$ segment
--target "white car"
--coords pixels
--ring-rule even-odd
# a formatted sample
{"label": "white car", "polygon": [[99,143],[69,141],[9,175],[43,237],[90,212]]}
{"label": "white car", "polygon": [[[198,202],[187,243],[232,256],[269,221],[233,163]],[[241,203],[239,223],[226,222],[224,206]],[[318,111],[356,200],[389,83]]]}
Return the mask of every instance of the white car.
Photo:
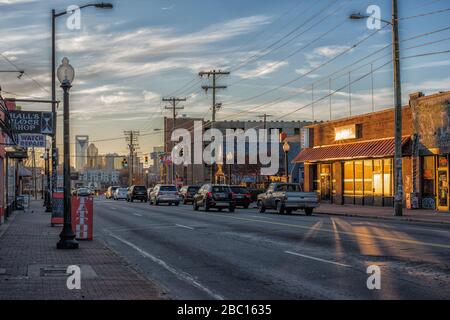
{"label": "white car", "polygon": [[127,193],[128,189],[126,188],[117,188],[113,196],[114,200],[126,200],[127,196]]}

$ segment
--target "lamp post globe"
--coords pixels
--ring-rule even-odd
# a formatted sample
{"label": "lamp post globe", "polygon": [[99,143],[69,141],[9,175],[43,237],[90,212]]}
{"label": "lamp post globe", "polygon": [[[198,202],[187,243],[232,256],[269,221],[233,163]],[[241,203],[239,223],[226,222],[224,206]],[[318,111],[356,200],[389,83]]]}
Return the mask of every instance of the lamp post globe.
{"label": "lamp post globe", "polygon": [[71,85],[75,77],[75,73],[74,68],[70,65],[68,57],[64,57],[60,66],[58,67],[57,72],[57,77],[61,84],[63,85],[65,82]]}
{"label": "lamp post globe", "polygon": [[288,154],[290,150],[290,146],[288,142],[288,141],[285,140],[285,142],[283,146],[283,150],[285,154],[285,172],[286,182],[289,183],[289,171],[288,158]]}

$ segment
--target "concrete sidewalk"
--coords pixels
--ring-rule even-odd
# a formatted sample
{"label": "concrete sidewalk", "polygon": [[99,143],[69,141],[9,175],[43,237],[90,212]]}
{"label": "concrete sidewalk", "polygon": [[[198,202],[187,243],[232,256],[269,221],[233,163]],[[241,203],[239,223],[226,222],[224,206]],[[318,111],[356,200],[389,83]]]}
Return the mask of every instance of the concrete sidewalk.
{"label": "concrete sidewalk", "polygon": [[[163,299],[163,290],[136,272],[121,258],[107,248],[98,240],[87,242],[80,242],[80,249],[72,251],[62,251],[55,248],[62,227],[50,227],[50,214],[44,212],[41,201],[33,201],[28,212],[15,212],[7,226],[2,226],[0,232],[0,300],[13,299],[78,299],[97,300],[112,299],[116,300],[135,299]],[[66,284],[67,278],[66,269],[68,265],[77,265],[81,267],[81,290],[68,290]]]}
{"label": "concrete sidewalk", "polygon": [[393,214],[393,208],[389,207],[356,206],[354,205],[342,205],[320,204],[322,205],[313,212],[320,214],[324,214],[342,216],[373,218],[385,219],[403,221],[410,221],[432,223],[450,224],[450,212],[439,212],[432,210],[425,210],[421,209],[417,210],[411,210],[403,209],[403,217],[395,217]]}

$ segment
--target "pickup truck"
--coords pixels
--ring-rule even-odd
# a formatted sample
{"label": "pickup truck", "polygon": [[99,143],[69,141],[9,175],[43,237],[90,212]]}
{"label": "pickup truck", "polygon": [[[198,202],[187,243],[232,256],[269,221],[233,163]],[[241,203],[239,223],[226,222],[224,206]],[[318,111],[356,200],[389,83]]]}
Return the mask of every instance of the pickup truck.
{"label": "pickup truck", "polygon": [[276,209],[279,214],[284,214],[285,212],[289,214],[296,210],[303,209],[308,217],[312,215],[314,208],[319,207],[319,194],[315,192],[303,192],[301,187],[299,184],[283,183],[272,183],[269,187],[266,192],[258,195],[257,205],[260,213],[264,213],[268,209]]}

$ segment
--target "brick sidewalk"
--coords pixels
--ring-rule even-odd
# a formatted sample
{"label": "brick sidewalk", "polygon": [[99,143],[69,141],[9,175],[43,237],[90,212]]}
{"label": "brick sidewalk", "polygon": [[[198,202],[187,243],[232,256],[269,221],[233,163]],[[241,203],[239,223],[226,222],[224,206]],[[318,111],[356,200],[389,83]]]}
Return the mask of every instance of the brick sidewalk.
{"label": "brick sidewalk", "polygon": [[411,210],[403,209],[403,217],[397,217],[393,216],[393,208],[385,207],[362,206],[346,205],[340,205],[320,204],[322,205],[313,212],[320,214],[325,214],[342,216],[359,217],[374,218],[404,221],[413,221],[418,222],[450,224],[450,212],[439,212],[431,210]]}
{"label": "brick sidewalk", "polygon": [[[77,299],[96,300],[113,299],[117,300],[134,299],[162,299],[162,289],[153,284],[128,266],[124,260],[107,248],[98,240],[80,243],[80,249],[73,251],[63,251],[55,249],[61,227],[50,228],[50,214],[44,212],[41,201],[33,202],[29,212],[16,212],[10,222],[8,228],[2,227],[4,233],[0,232],[0,300],[11,299]],[[68,265],[80,265],[82,271],[81,290],[68,290],[66,286],[67,275],[63,273]]]}

